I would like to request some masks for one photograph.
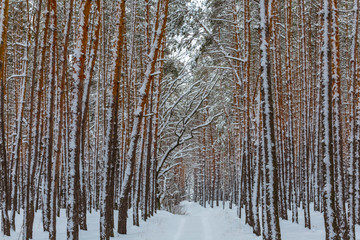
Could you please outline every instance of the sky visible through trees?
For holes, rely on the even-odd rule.
[[[81,239],[81,233],[95,231],[90,227],[96,215],[99,240],[125,239],[131,225],[140,226],[152,218],[165,216],[163,210],[180,215],[183,207],[204,215],[192,215],[187,219],[195,225],[180,221],[179,229],[194,228],[199,220],[204,228],[204,237],[209,240],[215,238],[209,234],[210,215],[196,207],[237,209],[238,221],[248,226],[253,236],[268,240],[286,239],[288,235],[282,220],[302,225],[304,230],[313,228],[321,214],[325,240],[359,240],[360,208],[360,107],[359,0],[53,0],[0,0],[0,190],[1,236],[5,239],[37,239],[39,232],[34,226],[39,222],[47,239]],[[60,232],[66,221],[66,235]],[[181,232],[177,232],[175,239],[180,240]]]

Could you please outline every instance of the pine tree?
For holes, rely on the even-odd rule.
[[[275,144],[274,116],[272,95],[271,66],[269,60],[270,32],[272,28],[270,19],[271,13],[271,6],[267,0],[261,0],[259,5],[260,9],[260,18],[261,40],[260,51],[261,49],[261,78],[262,82],[261,87],[262,109],[263,119],[263,163],[262,176],[264,179],[264,196],[263,196],[265,205],[263,205],[263,213],[267,214],[262,218],[265,220],[264,227],[266,224],[266,231],[263,231],[263,239],[281,239],[278,208],[278,181],[277,162]]]

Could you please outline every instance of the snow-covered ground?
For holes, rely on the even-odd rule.
[[[146,222],[141,222],[141,227],[136,227],[132,225],[131,213],[129,212],[130,219],[128,221],[128,235],[120,235],[116,234],[114,239],[129,240],[250,240],[261,239],[260,237],[256,237],[249,226],[244,224],[244,220],[237,217],[236,208],[231,210],[227,208],[223,209],[222,206],[211,208],[203,208],[196,203],[182,202],[181,205],[186,215],[175,215],[165,211],[160,211],[153,217]],[[281,221],[282,240],[320,240],[325,239],[325,234],[323,221],[323,217],[320,213],[314,212],[311,213],[311,230],[304,228],[303,216],[302,211],[299,211],[299,224],[295,224],[290,221]],[[99,239],[99,213],[94,212],[88,215],[88,231],[80,231],[80,239],[87,240],[95,240]],[[41,214],[37,213],[34,226],[34,240],[44,240],[48,239],[48,233],[42,231]],[[66,239],[66,224],[65,211],[61,211],[61,216],[57,221],[57,239],[61,240]],[[11,237],[0,236],[4,240],[10,240],[21,239],[21,231],[22,221],[21,216],[17,216],[17,232],[13,232]],[[357,239],[360,239],[360,229],[357,225]],[[115,212],[115,219],[117,219],[117,212]]]

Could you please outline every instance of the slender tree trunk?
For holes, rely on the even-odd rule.
[[[263,117],[263,139],[264,144],[263,149],[264,156],[263,157],[263,176],[265,185],[263,185],[264,191],[264,203],[263,208],[265,208],[266,215],[264,219],[268,230],[263,232],[263,240],[280,240],[281,236],[279,220],[278,206],[278,179],[277,162],[275,144],[274,115],[273,106],[271,80],[271,68],[269,60],[270,47],[270,32],[272,28],[270,19],[271,13],[271,7],[269,4],[268,0],[260,0],[260,18],[261,40],[261,44],[260,48],[261,52],[261,78],[262,82],[261,87],[262,109]]]
[[[332,67],[331,62],[332,62],[331,37],[331,31],[332,27],[331,22],[333,12],[332,7],[332,0],[324,0],[323,7],[324,14],[323,19],[323,46],[322,61],[323,67],[322,71],[321,86],[323,99],[322,100],[322,114],[323,122],[322,137],[324,157],[323,160],[323,179],[324,183],[323,190],[324,212],[324,216],[326,236],[326,240],[336,240],[340,239],[339,234],[339,230],[336,212],[335,186],[334,165],[332,126],[333,121],[332,112],[332,76]]]
[[[107,240],[113,235],[113,216],[114,192],[114,182],[115,166],[117,155],[118,135],[117,131],[118,127],[118,111],[119,105],[118,101],[119,97],[119,91],[123,64],[122,63],[124,56],[125,48],[124,50],[125,18],[125,0],[122,0],[119,5],[120,17],[117,32],[117,39],[114,59],[115,63],[114,67],[115,67],[112,79],[112,92],[110,96],[109,105],[107,112],[107,122],[105,142],[104,170],[103,179],[103,193],[104,195],[102,199],[104,203],[101,209],[100,226],[100,239]],[[126,207],[125,206],[127,212],[127,205]],[[119,214],[120,216],[120,209]]]
[[[7,158],[6,143],[4,107],[5,99],[5,78],[6,52],[7,40],[8,20],[9,0],[4,0],[6,1],[1,1],[1,16],[3,16],[2,22],[0,22],[1,37],[0,46],[0,76],[1,80],[0,93],[0,165],[0,201],[1,221],[2,231],[6,236],[10,236],[10,220],[8,214],[9,199],[8,178],[8,173],[7,171],[8,167]]]
[[[81,102],[83,97],[85,74],[85,68],[88,39],[88,34],[89,18],[91,6],[91,0],[83,0],[80,5],[80,30],[76,41],[75,50],[75,56],[74,63],[72,99],[71,114],[72,119],[71,120],[69,132],[69,147],[68,170],[68,188],[67,211],[68,215],[67,217],[68,221],[67,226],[67,238],[70,240],[75,240],[79,239],[79,194],[78,189],[80,189],[80,141],[82,117],[82,106]]]
[[[349,189],[348,212],[349,239],[354,240],[356,239],[355,229],[355,225],[357,221],[356,201],[358,201],[359,193],[359,189],[356,187],[358,183],[357,181],[359,176],[358,167],[359,158],[357,153],[358,149],[356,140],[358,128],[357,120],[359,100],[358,99],[360,90],[356,72],[358,63],[357,60],[358,39],[359,11],[359,0],[355,0],[353,10],[354,8],[354,18],[352,34],[352,44],[350,66],[351,92],[350,90],[352,105],[350,110],[351,132],[350,142],[349,167]]]
[[[51,33],[49,41],[50,41],[50,54],[49,85],[48,93],[47,126],[47,134],[46,139],[47,143],[46,148],[46,156],[45,160],[47,163],[47,180],[45,189],[47,190],[46,196],[47,202],[43,203],[47,205],[47,215],[49,227],[49,240],[56,240],[56,212],[57,184],[58,172],[57,174],[59,168],[58,164],[53,157],[54,133],[54,122],[55,102],[55,89],[57,78],[57,63],[56,59],[57,55],[57,8],[56,0],[50,0],[51,22]]]

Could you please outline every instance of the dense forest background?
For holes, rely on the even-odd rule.
[[[355,240],[355,225],[360,223],[360,79],[359,38],[359,0],[218,0],[200,1],[178,0],[21,0],[0,0],[0,195],[1,227],[4,235],[10,235],[12,231],[22,231],[23,239],[33,239],[34,212],[42,211],[44,231],[48,231],[50,240],[56,239],[56,221],[61,209],[66,209],[68,239],[79,239],[79,230],[87,230],[87,214],[100,210],[100,239],[109,239],[115,232],[126,234],[127,210],[132,207],[133,225],[139,225],[139,219],[147,220],[160,208],[175,212],[179,203],[185,199],[213,206],[229,200],[230,207],[244,208],[246,223],[252,227],[255,234],[267,240],[281,240],[279,218],[298,223],[298,211],[304,211],[305,228],[311,228],[310,207],[323,213],[327,239]],[[15,228],[15,219],[21,212],[25,218],[21,230]],[[114,210],[118,211],[117,227],[114,220]]]

